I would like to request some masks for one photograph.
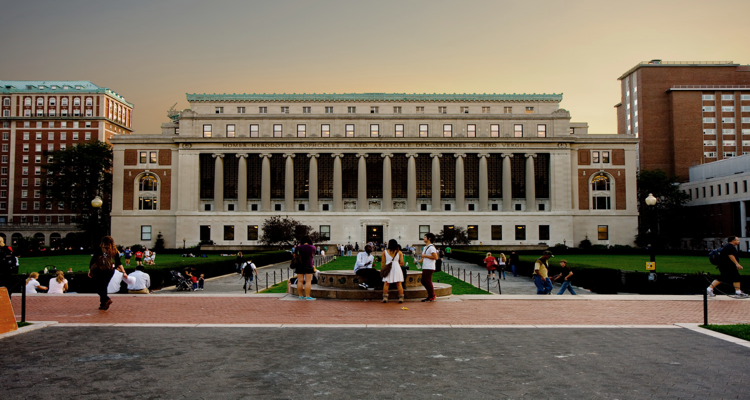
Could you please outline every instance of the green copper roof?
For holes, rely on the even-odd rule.
[[[187,94],[188,102],[250,101],[265,102],[288,102],[301,101],[305,102],[316,101],[333,102],[337,101],[360,102],[372,101],[379,102],[428,102],[443,101],[447,102],[474,101],[553,101],[558,102],[562,101],[562,94],[454,94],[417,94],[395,93],[373,93],[311,94],[267,94]]]
[[[104,93],[133,108],[133,104],[128,102],[120,95],[106,87],[100,87],[89,81],[14,81],[0,80],[0,93],[41,93],[48,94],[87,93]]]

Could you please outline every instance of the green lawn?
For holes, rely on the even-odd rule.
[[[444,272],[438,272],[433,275],[433,281],[437,282],[446,283],[452,285],[452,291],[454,295],[471,294],[489,294],[488,292],[455,278]],[[318,268],[320,271],[341,270],[353,270],[356,260],[356,256],[342,256]],[[286,293],[287,285],[287,280],[269,288],[261,292],[264,293]],[[410,270],[416,270],[414,259],[410,256],[405,256],[405,262],[408,263]],[[380,263],[376,263],[375,268],[379,270],[381,267]]]
[[[568,261],[568,265],[572,268],[608,268],[633,271],[646,272],[645,265],[651,258],[647,255],[559,255],[549,260],[550,264],[557,266],[560,260],[564,259]],[[681,273],[688,274],[705,272],[713,274],[718,274],[716,267],[708,262],[708,256],[693,256],[657,255],[656,260],[656,272],[665,273]],[[750,261],[744,261],[744,269],[739,272],[743,275],[750,275]],[[534,262],[539,256],[519,256],[521,261]],[[744,260],[740,259],[740,265]]]
[[[57,255],[59,256],[41,257],[19,258],[19,273],[40,272],[48,265],[53,265],[59,270],[67,271],[70,267],[75,272],[84,271],[88,271],[91,256],[87,255]],[[184,262],[194,264],[204,262],[215,261],[219,258],[224,259],[229,259],[234,257],[222,257],[218,255],[210,255],[206,258],[184,258],[179,254],[157,254],[155,266],[146,266],[152,268],[158,268],[165,267],[165,264],[180,263]],[[132,257],[130,268],[135,268],[136,264],[135,259]],[[121,261],[125,262],[124,257]]]
[[[734,325],[701,325],[701,327],[732,336],[746,340],[750,341],[750,324],[736,324]]]

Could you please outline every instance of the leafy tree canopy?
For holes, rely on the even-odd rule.
[[[303,236],[310,235],[314,242],[320,241],[320,235],[316,232],[314,232],[312,227],[303,224],[287,216],[282,217],[277,215],[269,218],[265,220],[262,226],[263,234],[259,240],[265,245],[273,245],[292,246],[295,242],[299,242]]]
[[[641,247],[645,247],[650,244],[655,248],[672,247],[678,246],[683,236],[682,222],[685,211],[684,205],[690,200],[690,196],[680,189],[678,179],[674,176],[668,176],[663,170],[640,170],[637,175],[637,189],[639,216],[639,229],[636,238],[636,244]],[[655,206],[649,206],[644,202],[650,193],[658,200]]]
[[[459,226],[455,226],[451,229],[444,229],[439,232],[436,236],[436,242],[440,243],[444,245],[454,245],[456,244],[465,245],[470,243],[466,229]]]

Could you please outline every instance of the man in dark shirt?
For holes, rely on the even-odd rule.
[[[510,253],[509,262],[513,276],[515,277],[519,276],[517,274],[516,267],[518,264],[518,256],[515,251]]]
[[[727,238],[728,243],[720,250],[720,257],[718,266],[720,273],[720,277],[712,282],[707,289],[707,295],[712,297],[715,296],[713,289],[721,283],[733,284],[735,291],[737,297],[745,298],[749,296],[740,290],[740,279],[739,270],[743,269],[738,260],[739,254],[737,247],[740,242],[739,238],[735,236],[731,236]]]
[[[565,290],[569,290],[572,296],[576,294],[571,285],[571,281],[570,280],[573,275],[573,273],[567,265],[567,260],[561,260],[560,265],[562,269],[561,273],[556,276],[554,280],[563,279],[561,290],[556,294],[560,295],[564,294]]]

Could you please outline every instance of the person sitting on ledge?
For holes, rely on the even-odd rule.
[[[364,251],[357,254],[357,258],[354,269],[356,275],[362,278],[363,282],[359,286],[364,289],[374,289],[378,286],[382,285],[382,279],[378,270],[373,269],[374,258],[371,254],[373,250],[372,245],[366,245]]]
[[[145,273],[145,268],[141,265],[139,265],[134,272],[130,274],[130,278],[135,278],[135,283],[132,284],[128,283],[128,294],[149,294],[150,280],[149,274]]]

